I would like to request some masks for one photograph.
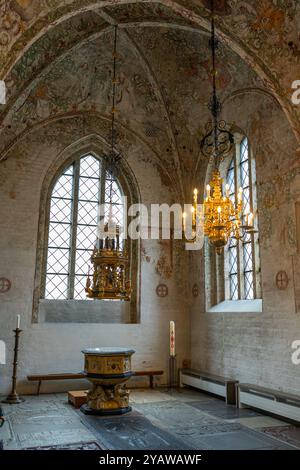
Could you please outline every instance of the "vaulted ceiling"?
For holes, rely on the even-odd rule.
[[[34,128],[59,117],[87,113],[96,113],[109,120],[111,97],[111,70],[114,24],[119,23],[119,49],[118,71],[120,82],[118,90],[118,125],[129,130],[151,147],[163,164],[181,184],[192,175],[199,160],[199,142],[209,115],[207,106],[211,88],[210,70],[211,66],[208,45],[209,15],[209,0],[153,1],[113,0],[107,1],[75,0],[22,0],[0,1],[0,77],[5,79],[8,90],[7,104],[0,106],[0,158],[4,158],[8,149],[20,138]],[[231,97],[244,92],[258,92],[272,95],[279,101],[296,133],[299,127],[300,113],[291,103],[291,82],[300,77],[299,59],[300,55],[298,32],[295,17],[300,8],[295,0],[273,2],[269,0],[254,1],[216,0],[218,31],[224,42],[218,56],[219,73],[218,84],[222,101],[227,102]]]

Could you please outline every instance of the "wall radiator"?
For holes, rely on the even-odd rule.
[[[197,370],[191,369],[180,369],[180,386],[190,386],[225,398],[227,404],[232,404],[236,405],[236,385],[237,381],[203,372]]]
[[[267,389],[257,386],[246,384],[239,384],[238,387],[239,390],[238,395],[238,403],[240,408],[247,406],[263,410],[278,416],[284,417],[297,422],[300,422],[300,397],[273,390]]]

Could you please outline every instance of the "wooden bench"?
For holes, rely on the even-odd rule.
[[[64,373],[50,374],[30,375],[26,377],[30,381],[38,381],[37,395],[40,395],[41,385],[43,381],[48,381],[69,380],[82,379],[86,379],[86,374],[82,372],[83,373]],[[154,387],[154,377],[163,374],[163,370],[156,370],[152,371],[135,371],[134,376],[149,376],[149,384],[151,389],[155,388]]]
[[[57,374],[49,374],[31,375],[27,376],[28,381],[36,381],[38,382],[37,395],[41,394],[40,393],[41,385],[43,381],[51,381],[66,380],[85,379],[86,375],[83,373],[59,373]]]
[[[241,408],[245,406],[263,410],[273,414],[287,418],[294,421],[300,422],[300,396],[290,394],[285,392],[256,385],[244,383],[239,383],[237,386],[237,390],[238,406]]]
[[[134,372],[134,376],[148,376],[149,378],[149,385],[151,389],[154,389],[154,377],[159,375],[163,375],[164,372],[161,370],[157,370],[153,371],[136,371]]]
[[[231,404],[236,405],[237,401],[236,396],[236,385],[238,381],[225,377],[216,375],[198,370],[194,369],[180,369],[180,387],[186,385],[206,391],[213,394],[221,396],[225,398],[227,404]]]

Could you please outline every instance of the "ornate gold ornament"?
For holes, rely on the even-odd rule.
[[[98,238],[99,245],[97,249],[95,246],[91,259],[93,267],[93,274],[92,278],[88,275],[86,286],[86,290],[88,298],[103,299],[113,299],[130,301],[131,287],[130,280],[127,280],[127,276],[129,261],[127,252],[125,246],[121,249],[119,235],[120,229],[118,225],[116,227],[116,237],[111,239],[108,235],[108,223],[105,226],[103,237],[100,241]]]
[[[99,232],[96,243],[91,258],[93,273],[91,278],[89,270],[85,290],[89,298],[110,300],[120,300],[129,301],[131,294],[131,283],[129,277],[129,258],[125,240],[121,239],[122,228],[114,222],[112,215],[112,196],[113,182],[117,174],[120,161],[123,157],[116,149],[115,114],[117,110],[115,106],[116,96],[116,87],[118,82],[116,77],[117,43],[117,26],[115,26],[113,61],[112,98],[112,108],[111,113],[112,117],[111,128],[111,149],[109,154],[105,158],[107,171],[110,175],[110,189],[109,204],[110,208],[107,222],[99,221],[99,225],[103,227]]]
[[[213,173],[213,177],[210,183],[206,186],[207,195],[204,201],[204,235],[208,237],[210,244],[214,246],[219,255],[228,242],[229,238],[242,239],[246,233],[254,232],[253,223],[253,213],[243,215],[242,188],[240,188],[237,197],[237,204],[233,203],[229,196],[229,186],[225,185],[225,194],[223,197],[222,185],[223,181],[217,168]]]
[[[84,370],[87,378],[92,384],[92,388],[87,395],[87,403],[80,408],[85,414],[97,414],[101,415],[122,414],[131,411],[129,404],[129,392],[125,387],[125,382],[134,374],[131,369],[131,356],[135,351],[131,349],[121,348],[94,348],[82,350],[85,357]]]

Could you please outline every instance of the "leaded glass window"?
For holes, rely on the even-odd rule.
[[[241,242],[231,238],[227,251],[227,262],[225,266],[228,270],[228,296],[230,300],[238,300],[240,299],[251,300],[257,297],[256,280],[256,273],[259,263],[257,241],[254,234],[247,234]],[[228,168],[226,181],[229,186],[230,199],[236,203],[237,194],[240,186],[243,190],[243,213],[248,214],[255,211],[256,207],[256,202],[255,198],[256,192],[255,187],[256,183],[255,172],[255,164],[250,152],[249,143],[247,138],[243,138],[241,142],[236,145],[236,152],[230,163]],[[246,219],[242,222],[246,223]]]
[[[45,290],[44,295],[46,299],[86,299],[85,287],[91,253],[96,241],[99,218],[99,204],[104,204],[106,217],[109,211],[110,191],[112,202],[112,214],[114,219],[119,225],[123,226],[124,211],[122,193],[119,182],[112,179],[105,170],[105,166],[102,161],[89,153],[73,162],[60,176],[57,180],[52,191],[50,205],[47,256],[45,279]]]

